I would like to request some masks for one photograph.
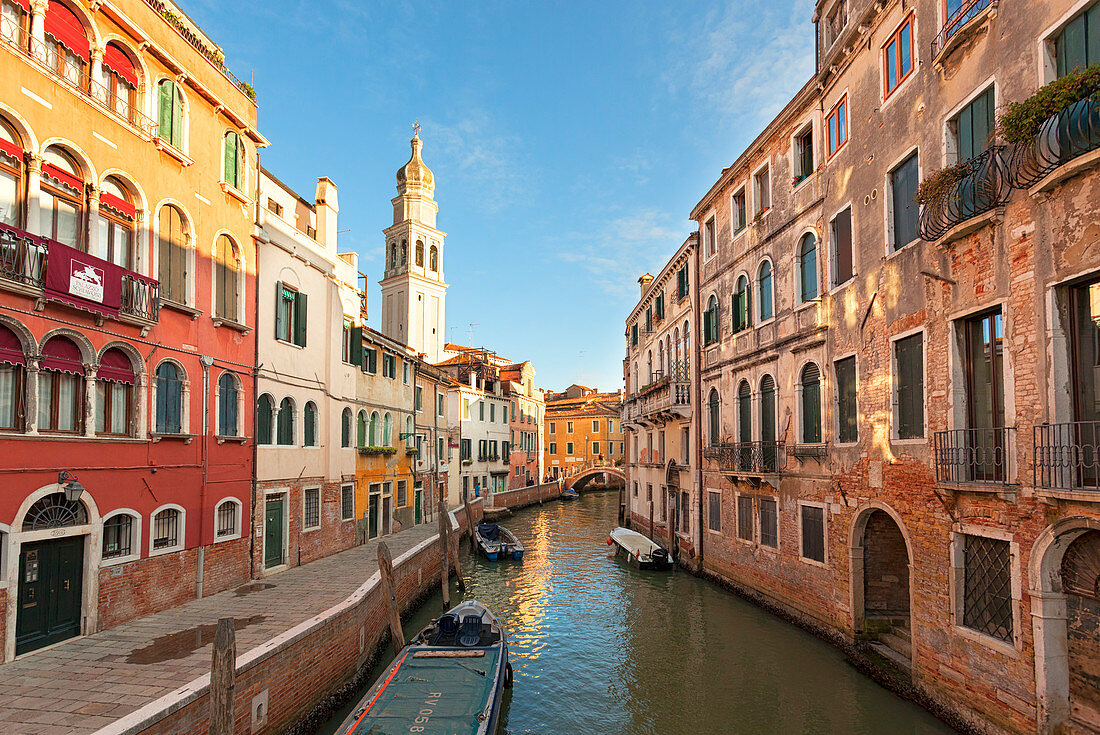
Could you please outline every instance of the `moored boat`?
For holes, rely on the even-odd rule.
[[[505,630],[484,604],[475,600],[462,603],[435,620],[401,651],[391,665],[338,728],[337,735],[395,735],[413,732],[429,735],[494,735],[499,720],[504,687],[512,685]]]
[[[621,527],[616,527],[609,535],[608,544],[616,547],[617,554],[625,556],[632,563],[636,564],[642,569],[649,569],[664,570],[671,569],[673,561],[668,552],[658,544],[638,532]]]
[[[567,489],[562,491],[560,495],[562,500],[575,500],[580,498],[580,496],[575,490],[571,489]]]
[[[524,552],[524,547],[511,531],[495,523],[480,523],[477,527],[476,536],[478,547],[488,560],[493,561],[510,559],[521,560]]]

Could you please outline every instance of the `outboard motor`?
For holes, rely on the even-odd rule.
[[[663,548],[657,548],[651,553],[652,560],[656,563],[663,565],[669,563],[669,553]]]

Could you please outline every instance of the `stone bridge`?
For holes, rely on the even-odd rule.
[[[579,467],[575,467],[571,473],[562,477],[562,489],[573,489],[579,491],[594,480],[602,480],[603,484],[610,486],[618,484],[625,486],[626,481],[625,474],[622,468],[609,464],[601,464],[587,463]]]

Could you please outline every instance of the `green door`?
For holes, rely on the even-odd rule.
[[[16,650],[17,655],[49,645],[80,634],[84,537],[77,537],[26,544],[21,547],[20,558]]]
[[[284,564],[284,539],[283,535],[284,523],[284,498],[280,497],[276,499],[268,499],[266,503],[265,519],[264,544],[264,563],[266,569]]]
[[[368,530],[368,538],[374,538],[378,536],[378,517],[379,495],[369,495]]]
[[[422,500],[422,489],[418,488],[414,490],[414,523],[419,525],[422,521],[422,512],[421,508]]]

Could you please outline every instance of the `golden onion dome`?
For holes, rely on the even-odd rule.
[[[432,172],[423,161],[420,154],[422,142],[417,134],[411,140],[412,153],[409,161],[399,169],[396,175],[399,192],[403,193],[407,187],[420,188],[426,189],[430,195],[434,188],[434,176]]]

